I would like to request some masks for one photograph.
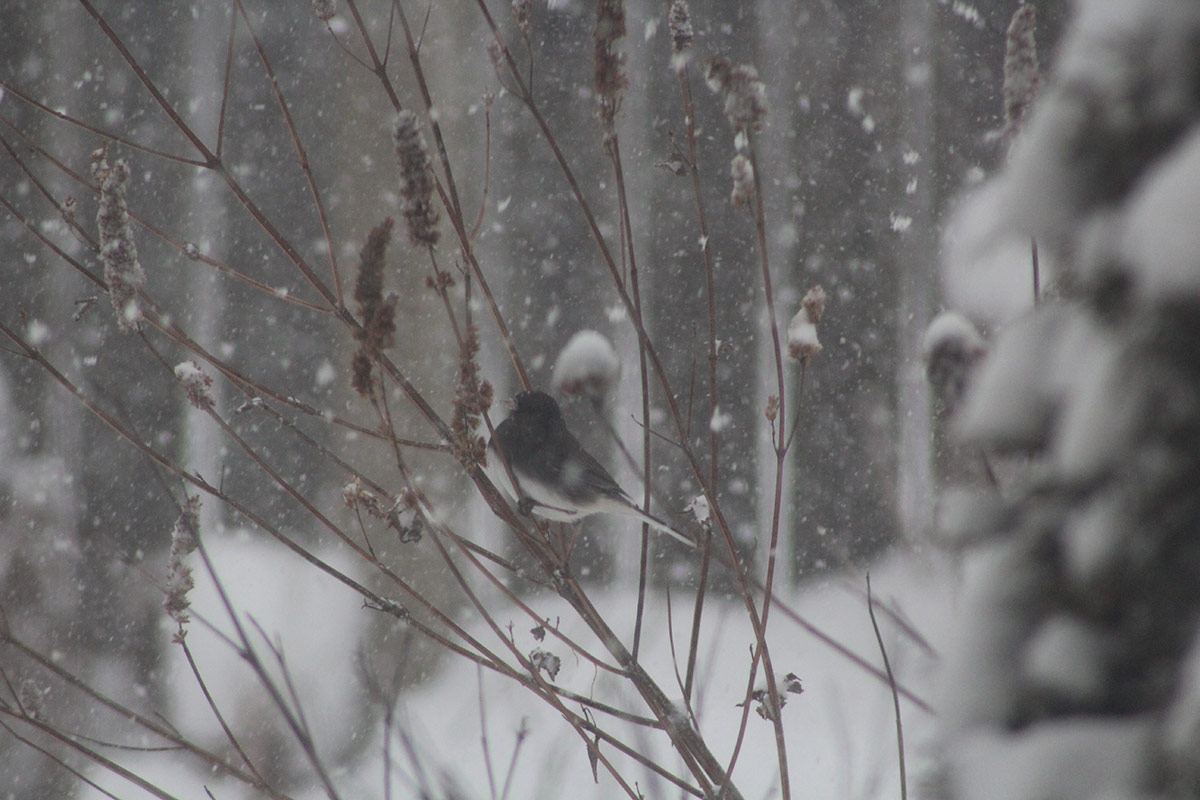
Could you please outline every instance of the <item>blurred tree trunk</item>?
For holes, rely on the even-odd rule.
[[[224,82],[225,42],[229,34],[231,8],[214,4],[198,8],[190,25],[184,27],[183,52],[187,61],[187,96],[189,100],[189,116],[203,140],[216,150]],[[231,200],[210,172],[200,172],[182,186],[180,210],[182,229],[187,230],[201,253],[225,263],[230,255],[230,239],[225,204]],[[218,352],[225,325],[225,288],[215,270],[194,262],[188,264],[181,288],[187,309],[186,324],[193,338],[209,352]],[[180,393],[184,458],[190,469],[215,484],[221,483],[222,461],[222,434],[208,414],[191,406]],[[203,503],[200,510],[201,531],[216,531],[221,516],[219,503]],[[216,383],[213,388],[218,408],[223,409],[222,384]]]

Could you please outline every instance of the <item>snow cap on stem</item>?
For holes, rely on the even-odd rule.
[[[808,291],[802,301],[802,307],[789,322],[787,329],[787,337],[788,353],[791,358],[805,362],[820,353],[822,349],[818,339],[817,326],[821,319],[824,311],[826,295],[822,287],[816,286]]]
[[[939,401],[949,412],[955,409],[965,392],[971,371],[986,351],[985,342],[973,323],[958,312],[948,311],[940,314],[928,325],[922,341],[922,356],[926,366],[927,377]]]
[[[611,342],[602,334],[594,330],[581,330],[574,335],[560,353],[554,367],[552,385],[555,391],[567,396],[582,395],[598,402],[603,400],[620,378],[621,362]]]

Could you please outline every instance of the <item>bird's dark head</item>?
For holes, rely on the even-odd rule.
[[[545,392],[535,390],[518,393],[514,399],[514,415],[533,420],[542,420],[548,422],[561,418],[561,410],[554,398]]]

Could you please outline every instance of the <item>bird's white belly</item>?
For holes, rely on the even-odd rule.
[[[591,513],[585,509],[568,510],[574,505],[559,492],[552,489],[541,482],[528,479],[521,479],[521,494],[515,490],[507,472],[493,452],[489,458],[486,471],[493,483],[512,499],[519,502],[522,497],[528,497],[537,503],[532,510],[534,514],[548,520],[560,522],[574,522]]]

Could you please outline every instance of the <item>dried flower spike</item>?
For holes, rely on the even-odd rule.
[[[209,411],[215,409],[215,401],[212,393],[213,379],[205,374],[193,360],[186,360],[174,366],[174,374],[176,378],[184,388],[189,401],[193,406],[200,410]]]
[[[403,212],[406,222],[410,242],[415,245],[435,245],[439,239],[438,223],[440,215],[432,200],[435,187],[430,159],[425,141],[416,114],[404,108],[397,115],[393,131],[393,136],[400,167],[400,193],[403,200]]]
[[[532,0],[512,0],[511,5],[511,9],[515,22],[522,35],[528,38],[531,31],[530,17]]]
[[[1040,85],[1039,65],[1035,38],[1036,22],[1036,8],[1032,2],[1023,2],[1014,13],[1006,32],[1006,46],[1003,73],[1003,95],[1005,122],[1005,135],[1011,138],[1017,133],[1027,117]]]
[[[312,5],[315,16],[321,21],[328,22],[336,13],[336,0],[312,0]]]
[[[467,328],[460,357],[458,383],[455,390],[454,407],[451,423],[452,439],[452,450],[456,458],[465,465],[480,464],[486,462],[486,441],[477,431],[481,423],[482,414],[491,406],[493,399],[493,390],[489,381],[481,380],[478,361],[479,343],[478,328],[471,323]]]
[[[392,218],[386,218],[380,225],[372,229],[360,253],[360,263],[354,294],[358,304],[362,327],[357,336],[361,346],[352,360],[352,385],[360,394],[368,395],[373,387],[372,364],[381,352],[392,345],[395,332],[395,310],[397,299],[394,295],[383,296],[383,275],[386,263],[386,251],[394,225]]]
[[[167,596],[164,602],[164,609],[178,627],[173,640],[178,643],[182,642],[186,634],[184,626],[190,619],[187,613],[190,603],[188,594],[194,585],[191,569],[186,562],[187,556],[198,548],[199,542],[199,515],[200,499],[196,496],[189,496],[186,500],[171,532],[171,546],[168,559]]]
[[[691,19],[689,6],[686,0],[673,0],[668,13],[668,22],[672,44],[672,67],[678,72],[682,71],[687,62],[687,53],[690,49],[694,40],[694,31]]]
[[[137,297],[138,290],[144,285],[145,275],[139,262],[126,200],[126,189],[130,173],[129,163],[122,159],[110,167],[105,146],[92,153],[92,175],[99,189],[99,204],[97,216],[100,244],[100,256],[104,269],[104,276],[116,315],[119,331],[126,333],[136,331],[140,325],[142,314]]]
[[[598,100],[598,114],[606,137],[612,136],[615,130],[615,117],[620,105],[622,92],[628,83],[623,69],[624,57],[616,50],[616,43],[626,35],[625,11],[623,0],[598,0],[596,26],[594,32],[594,86]]]

